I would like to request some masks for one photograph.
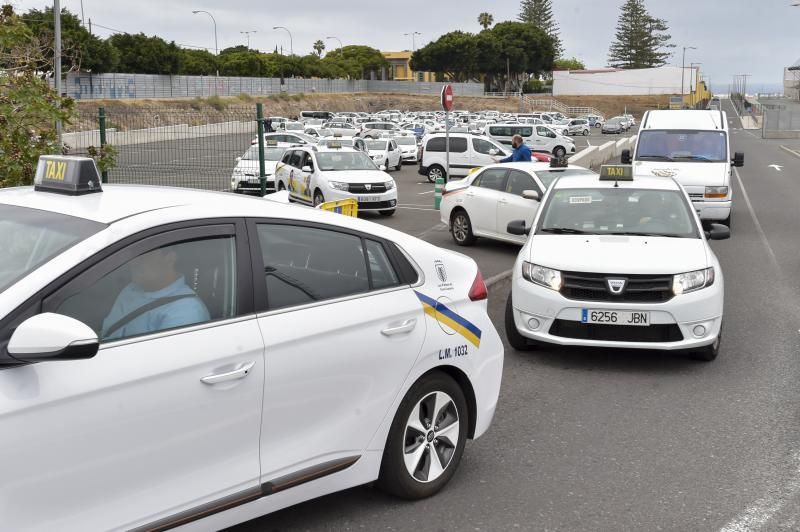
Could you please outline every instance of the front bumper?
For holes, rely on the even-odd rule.
[[[732,204],[732,200],[728,200],[726,201],[693,201],[692,204],[701,220],[722,221],[727,219],[730,215]]]
[[[687,294],[683,294],[663,303],[643,303],[592,301],[580,301],[567,299],[558,292],[529,282],[516,273],[512,285],[514,322],[520,334],[537,341],[567,346],[584,346],[660,350],[689,350],[712,344],[719,335],[723,312],[723,285],[722,274],[718,271],[718,278],[713,286]],[[651,325],[647,327],[606,326],[593,328],[581,323],[582,309],[644,311],[649,312]],[[704,334],[696,335],[694,330],[700,324],[705,330]],[[618,330],[620,339],[610,338]],[[624,339],[631,334],[637,339]]]
[[[235,176],[231,178],[231,190],[238,193],[253,195],[260,195],[261,191],[261,184],[260,179],[256,176]],[[266,192],[268,193],[275,192],[276,186],[274,176],[266,176]]]
[[[365,202],[358,201],[358,211],[377,211],[393,209],[397,208],[397,193],[396,188],[383,193],[373,194],[366,193],[358,194],[329,189],[324,194],[326,201],[337,201],[347,199],[355,199],[357,202],[359,197],[368,197],[373,201]]]

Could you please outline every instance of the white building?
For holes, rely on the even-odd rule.
[[[616,69],[608,69],[569,71],[553,71],[553,95],[659,95],[688,94],[697,84],[699,68],[686,66],[683,70],[683,90],[681,90],[682,78],[682,67],[664,66],[656,68],[628,70]]]

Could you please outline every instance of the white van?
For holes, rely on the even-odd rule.
[[[576,149],[574,141],[570,138],[559,134],[549,126],[543,125],[533,125],[507,124],[490,124],[485,127],[484,134],[488,137],[510,147],[514,135],[520,135],[525,143],[531,150],[550,153],[558,157],[575,153]]]
[[[450,177],[456,178],[468,175],[471,169],[495,163],[495,157],[507,157],[510,153],[509,149],[490,139],[466,133],[450,133]],[[432,184],[439,177],[446,177],[446,170],[445,133],[435,133],[422,138],[420,163],[418,173],[427,177]]]
[[[701,220],[705,223],[720,222],[731,227],[732,193],[731,182],[733,167],[743,167],[744,153],[736,153],[731,157],[729,132],[726,112],[719,110],[658,110],[645,112],[633,154],[628,149],[622,152],[622,164],[633,164],[634,176],[654,176],[675,178],[686,190]]]

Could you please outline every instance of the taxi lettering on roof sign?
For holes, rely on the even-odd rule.
[[[602,165],[600,171],[600,181],[633,181],[633,177],[632,166],[628,165]]]
[[[40,156],[34,180],[35,190],[71,195],[79,195],[97,192],[101,192],[101,178],[93,158],[69,156]]]

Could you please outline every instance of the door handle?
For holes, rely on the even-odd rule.
[[[204,384],[208,384],[210,385],[234,380],[241,379],[247,376],[255,364],[255,361],[244,364],[240,368],[230,371],[206,376],[200,379]]]
[[[384,329],[380,332],[385,336],[390,336],[397,335],[409,332],[414,329],[417,320],[414,317],[403,322],[399,326],[395,326]]]
[[[499,203],[504,205],[508,203],[509,202],[505,199],[501,199],[500,198]]]

